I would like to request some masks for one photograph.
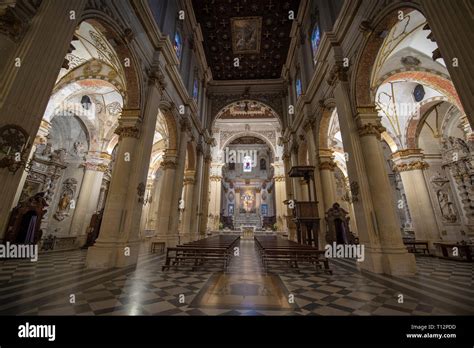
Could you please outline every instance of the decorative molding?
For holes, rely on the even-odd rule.
[[[328,77],[326,81],[330,86],[334,86],[338,81],[344,82],[348,81],[347,68],[343,67],[342,62],[336,62],[335,66],[334,64],[333,66],[329,72]]]
[[[424,170],[429,168],[429,164],[424,161],[418,160],[416,161],[412,161],[408,163],[401,163],[394,166],[393,169],[394,172],[400,172],[416,170]]]
[[[84,170],[94,171],[103,172],[105,173],[109,168],[109,166],[105,164],[101,163],[95,163],[87,162],[83,164],[83,167],[86,169]]]
[[[337,164],[333,161],[324,161],[319,164],[319,169],[322,170],[327,170],[334,171],[337,166]]]
[[[369,124],[359,125],[358,130],[359,136],[364,136],[373,135],[377,137],[377,139],[381,140],[381,133],[385,132],[387,130],[381,124],[367,123]]]
[[[116,135],[117,133],[121,139],[124,138],[130,137],[138,139],[139,137],[140,131],[138,127],[134,126],[129,127],[125,126],[119,126],[115,131]]]
[[[164,158],[162,162],[160,164],[160,168],[165,169],[163,170],[169,169],[173,169],[174,171],[177,167],[177,161],[174,159],[170,159]]]

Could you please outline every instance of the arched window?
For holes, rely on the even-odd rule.
[[[298,70],[296,77],[296,81],[295,85],[296,91],[296,97],[299,98],[302,94],[302,83],[300,73]]]
[[[199,80],[197,74],[195,74],[193,85],[193,98],[196,102],[196,103],[198,102],[199,88]]]
[[[174,48],[179,61],[180,60],[181,60],[182,51],[183,47],[183,41],[182,36],[179,30],[176,30],[174,40]]]
[[[260,170],[266,170],[266,162],[264,158],[263,157],[260,161]]]
[[[315,23],[311,35],[311,44],[313,56],[313,63],[316,63],[316,54],[320,44],[321,36],[320,28],[318,23]]]

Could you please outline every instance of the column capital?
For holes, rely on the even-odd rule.
[[[371,135],[376,136],[380,141],[381,137],[381,134],[387,130],[382,126],[381,121],[381,117],[379,116],[375,106],[367,106],[365,107],[358,107],[357,110],[356,122],[358,129],[359,136],[367,136]]]
[[[331,86],[335,85],[338,82],[344,82],[348,81],[347,71],[348,69],[347,68],[343,66],[343,62],[341,61],[337,61],[332,67],[330,71],[327,79],[327,83]]]
[[[124,109],[119,119],[119,125],[115,131],[115,133],[119,135],[120,138],[124,138],[128,137],[139,138],[141,121],[140,114],[140,109]]]
[[[165,154],[165,156],[160,164],[160,168],[163,168],[163,170],[172,169],[176,169],[177,167],[177,161],[175,157],[171,156],[166,156]]]
[[[328,160],[326,161],[320,162],[319,167],[320,170],[327,170],[334,171],[337,166],[337,164],[332,160]]]
[[[222,176],[218,175],[211,175],[210,177],[210,181],[217,182],[221,182],[222,180]]]
[[[419,160],[415,161],[405,162],[396,164],[393,168],[394,173],[395,172],[400,172],[418,170],[424,170],[428,168],[429,168],[429,164],[427,162]]]
[[[399,172],[415,170],[423,170],[429,168],[429,164],[423,160],[424,156],[421,149],[402,149],[392,154],[392,159],[395,164],[392,171]]]
[[[86,162],[81,165],[84,167],[86,171],[92,171],[103,172],[105,173],[109,168],[109,166],[108,165],[103,163],[90,162]]]
[[[285,176],[283,175],[276,175],[272,178],[276,181],[274,182],[281,182],[285,181]]]

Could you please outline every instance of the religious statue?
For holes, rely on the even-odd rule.
[[[71,203],[75,194],[77,186],[77,180],[73,178],[70,178],[64,181],[62,190],[55,214],[54,213],[54,218],[59,221],[63,221],[67,217],[69,216],[69,211],[71,207]]]
[[[453,208],[453,204],[454,203],[450,202],[448,194],[445,191],[441,190],[437,191],[437,196],[441,212],[444,219],[450,222],[454,222],[458,219],[457,218],[456,214]]]

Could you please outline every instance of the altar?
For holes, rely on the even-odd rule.
[[[255,231],[255,226],[241,226],[241,239],[249,239],[253,240],[254,239]]]

